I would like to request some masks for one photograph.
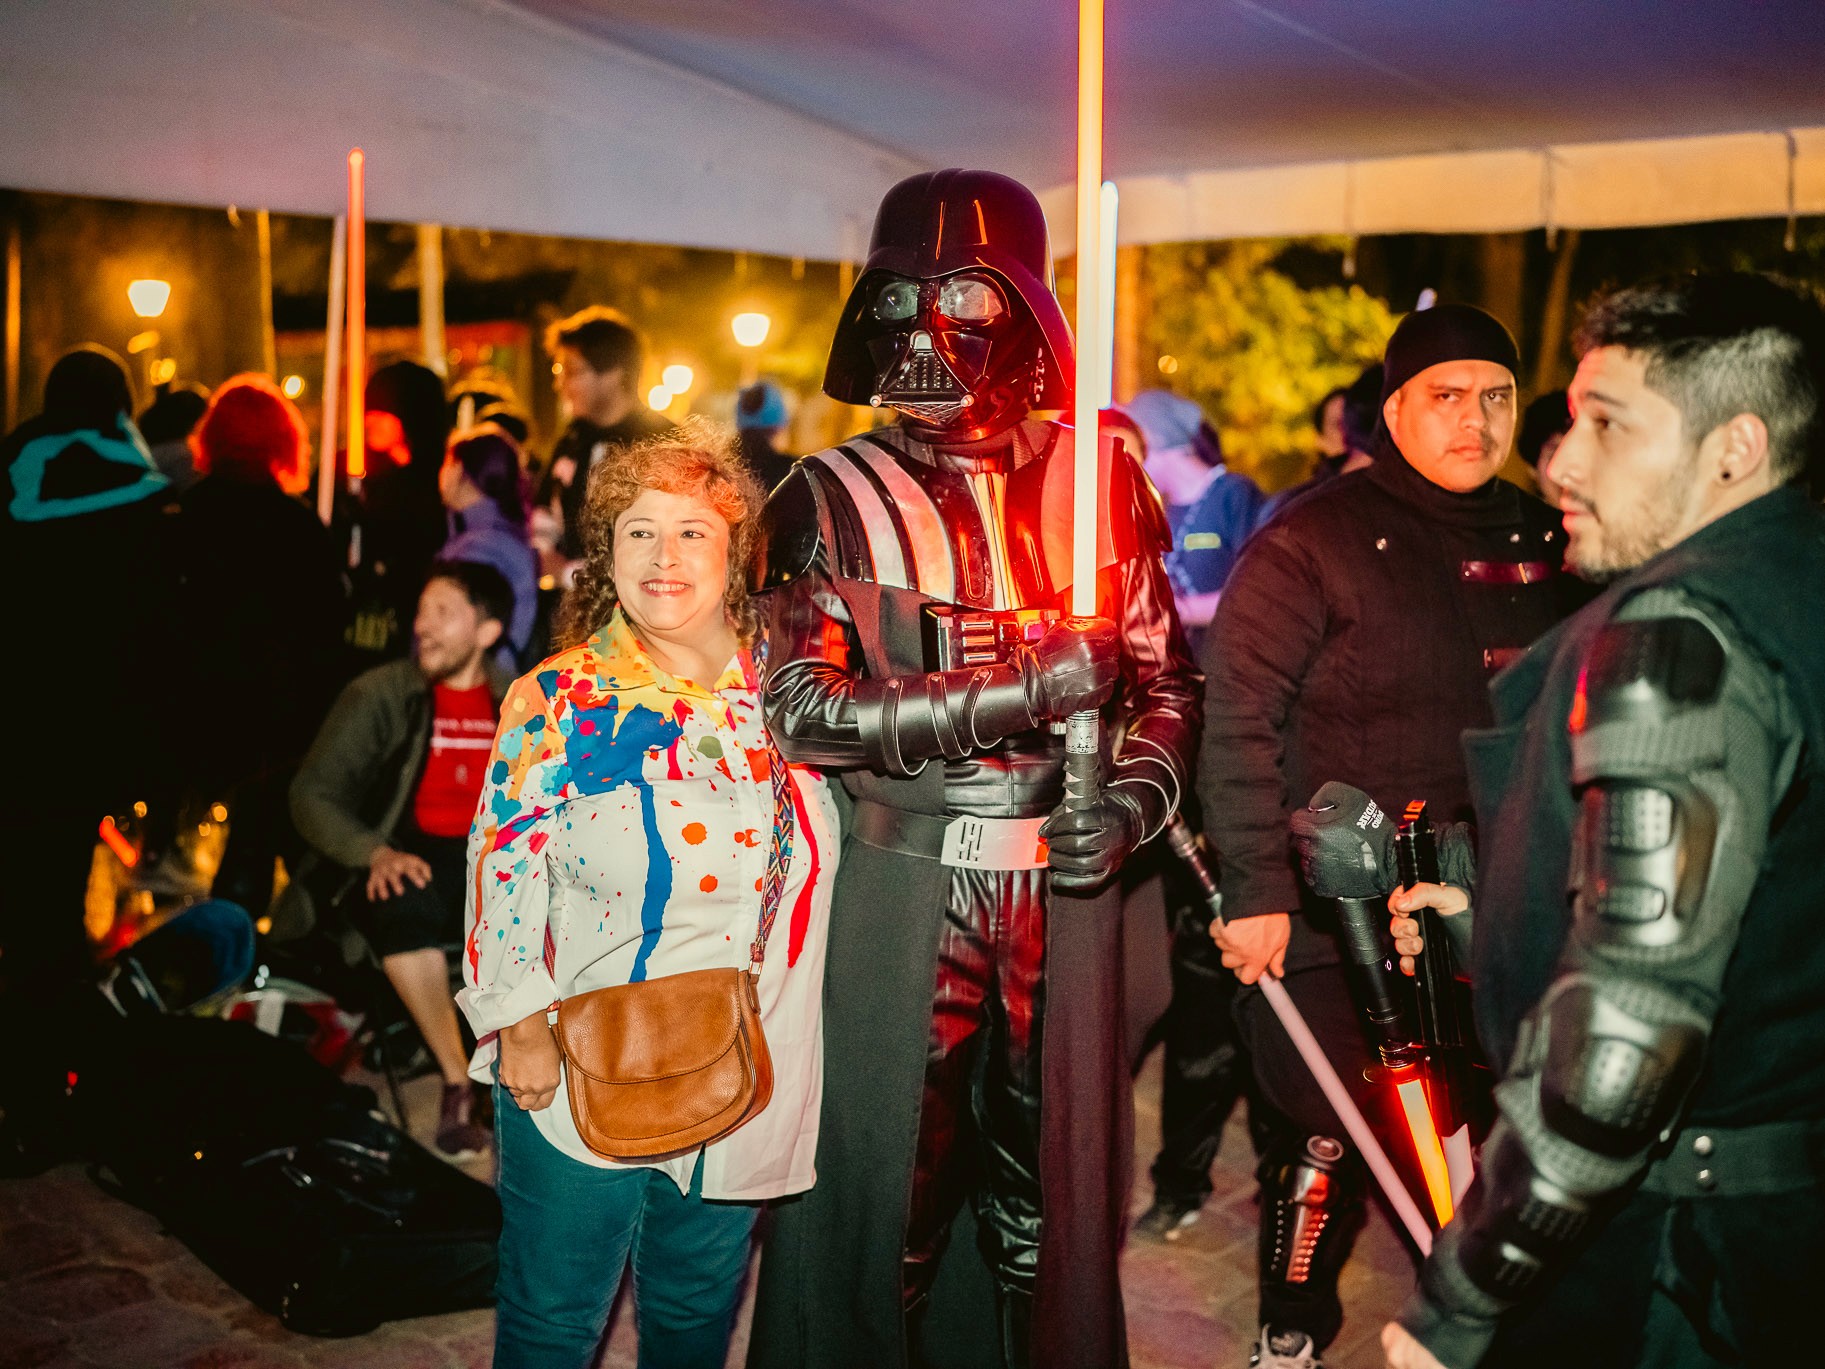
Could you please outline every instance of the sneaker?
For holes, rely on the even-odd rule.
[[[1171,1242],[1179,1239],[1184,1230],[1199,1220],[1200,1206],[1157,1195],[1152,1205],[1135,1221],[1133,1229],[1136,1235],[1145,1238]]]
[[[1277,1331],[1268,1325],[1263,1325],[1257,1342],[1251,1352],[1250,1369],[1322,1369],[1316,1345],[1308,1334],[1295,1330]]]
[[[466,1081],[460,1084],[447,1084],[443,1087],[439,1123],[434,1145],[441,1157],[453,1163],[463,1163],[478,1158],[488,1150],[491,1139],[490,1134],[475,1118],[473,1087]]]

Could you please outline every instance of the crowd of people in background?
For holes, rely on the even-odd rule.
[[[47,374],[41,409],[0,444],[15,648],[45,687],[14,734],[15,783],[5,792],[10,896],[44,913],[8,921],[0,967],[0,1027],[21,1041],[90,963],[81,916],[98,824],[137,802],[139,887],[177,897],[213,894],[250,910],[274,948],[315,941],[376,970],[442,1084],[435,1148],[453,1162],[477,1157],[503,1138],[503,1342],[590,1353],[612,1258],[583,1276],[543,1248],[551,1232],[620,1222],[633,1242],[689,1242],[713,1277],[708,1316],[642,1329],[705,1359],[726,1343],[758,1200],[805,1189],[817,1138],[820,947],[797,975],[774,968],[761,997],[802,1029],[768,1124],[671,1166],[577,1177],[556,1155],[595,1164],[562,1107],[545,1001],[590,987],[582,950],[545,941],[548,899],[596,900],[593,839],[560,835],[554,814],[668,800],[728,826],[740,897],[719,887],[695,819],[670,863],[701,882],[672,905],[718,932],[772,868],[753,840],[780,756],[764,722],[744,568],[763,496],[796,475],[781,387],[761,379],[738,391],[727,442],[675,425],[641,401],[642,336],[615,310],[594,306],[552,325],[545,342],[568,421],[543,462],[529,452],[530,421],[511,388],[488,374],[447,382],[417,361],[385,363],[366,382],[365,472],[340,481],[327,522],[308,501],[310,431],[296,404],[265,374],[163,389],[141,410],[122,360],[94,344],[69,350]],[[1489,681],[1597,592],[1567,561],[1566,506],[1592,526],[1597,473],[1556,458],[1582,400],[1553,390],[1519,410],[1515,340],[1483,310],[1446,303],[1406,316],[1377,362],[1315,402],[1310,476],[1270,495],[1224,461],[1222,438],[1194,400],[1153,388],[1103,413],[1104,431],[1142,466],[1157,498],[1165,584],[1158,627],[1187,689],[1203,688],[1202,751],[1173,806],[1222,853],[1220,920],[1152,830],[1113,858],[1128,887],[1162,885],[1169,961],[1161,1147],[1138,1237],[1174,1241],[1199,1217],[1228,1114],[1247,1098],[1261,1186],[1257,1366],[1308,1369],[1341,1329],[1338,1282],[1371,1191],[1362,1157],[1254,985],[1277,978],[1371,1120],[1383,1108],[1331,897],[1289,856],[1306,800],[1327,780],[1353,786],[1373,814],[1423,796],[1442,825],[1472,822],[1475,775],[1459,739],[1490,723]],[[647,706],[657,729],[620,772],[565,757],[558,719]],[[8,1148],[29,1152],[38,1104],[61,1089],[54,1060],[22,1049],[0,1059]],[[208,887],[179,857],[178,817],[202,803],[226,807],[231,835]],[[800,839],[835,849],[836,803],[806,760],[826,754],[794,735]],[[710,802],[665,747],[684,735],[739,786]],[[512,861],[550,840],[577,856],[562,888],[530,885]],[[855,632],[851,617],[796,637],[803,672],[829,687],[830,665],[810,647]],[[1405,1314],[1409,1331],[1439,1337],[1435,1323],[1464,1291],[1429,1287]],[[1513,449],[1538,493],[1495,478]],[[810,908],[817,859],[783,893]],[[836,598],[801,582],[792,593],[829,615]],[[648,807],[643,860],[668,854]],[[716,525],[721,543],[651,549]],[[1072,832],[1041,830],[1067,853]]]
[[[237,374],[214,388],[169,382],[139,408],[126,363],[97,344],[72,348],[47,373],[41,410],[6,437],[1,453],[8,566],[38,590],[20,603],[14,639],[35,678],[69,677],[72,694],[43,703],[59,720],[20,739],[20,763],[46,778],[35,795],[6,800],[23,851],[21,901],[73,910],[7,936],[6,999],[30,1011],[36,986],[78,978],[89,957],[80,913],[99,819],[140,806],[136,884],[167,900],[212,892],[270,920],[275,941],[352,927],[378,962],[447,1085],[439,1148],[456,1158],[487,1147],[448,990],[449,952],[462,938],[461,852],[504,682],[549,653],[553,616],[582,556],[578,522],[591,469],[624,443],[672,429],[636,395],[645,350],[639,332],[615,310],[594,306],[553,325],[546,340],[568,424],[543,463],[528,451],[528,410],[504,379],[483,371],[447,383],[416,360],[381,364],[365,386],[365,474],[341,481],[327,526],[312,508],[310,434],[302,412],[269,375]],[[776,448],[787,414],[779,386],[764,380],[741,392],[735,419],[757,478],[776,482],[791,460]],[[220,865],[206,882],[179,849],[179,820],[220,803],[231,815]]]

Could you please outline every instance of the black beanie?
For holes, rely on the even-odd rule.
[[[1489,313],[1470,305],[1448,304],[1406,314],[1395,330],[1385,349],[1382,403],[1416,375],[1439,363],[1467,360],[1487,361],[1504,367],[1518,378],[1519,360],[1515,342],[1505,326]]]

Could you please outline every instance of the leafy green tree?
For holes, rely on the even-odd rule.
[[[1332,387],[1347,384],[1380,356],[1397,319],[1386,303],[1353,284],[1304,286],[1280,266],[1290,244],[1283,239],[1158,245],[1145,250],[1142,267],[1144,311],[1140,325],[1139,370],[1148,380],[1198,401],[1221,434],[1227,461],[1272,492],[1302,479],[1316,459],[1312,407]],[[1337,253],[1345,244],[1340,238],[1299,245]]]

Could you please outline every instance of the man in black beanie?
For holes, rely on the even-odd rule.
[[[1477,308],[1445,305],[1404,318],[1386,348],[1380,459],[1361,470],[1337,476],[1285,508],[1241,553],[1204,645],[1207,717],[1198,784],[1208,835],[1221,857],[1225,923],[1212,929],[1226,963],[1251,987],[1265,973],[1279,975],[1344,1077],[1373,1108],[1362,1074],[1370,1056],[1342,969],[1330,909],[1301,888],[1290,852],[1288,818],[1327,780],[1345,780],[1396,814],[1412,799],[1426,800],[1435,823],[1469,818],[1471,802],[1458,735],[1489,723],[1488,678],[1561,617],[1563,536],[1556,512],[1494,476],[1512,445],[1516,414],[1516,347],[1502,323]],[[1364,1166],[1257,988],[1236,999],[1238,1033],[1254,1061],[1261,1092],[1284,1119],[1261,1165],[1260,1336],[1250,1363],[1270,1369],[1312,1369],[1343,1323],[1336,1282],[1362,1218]]]

